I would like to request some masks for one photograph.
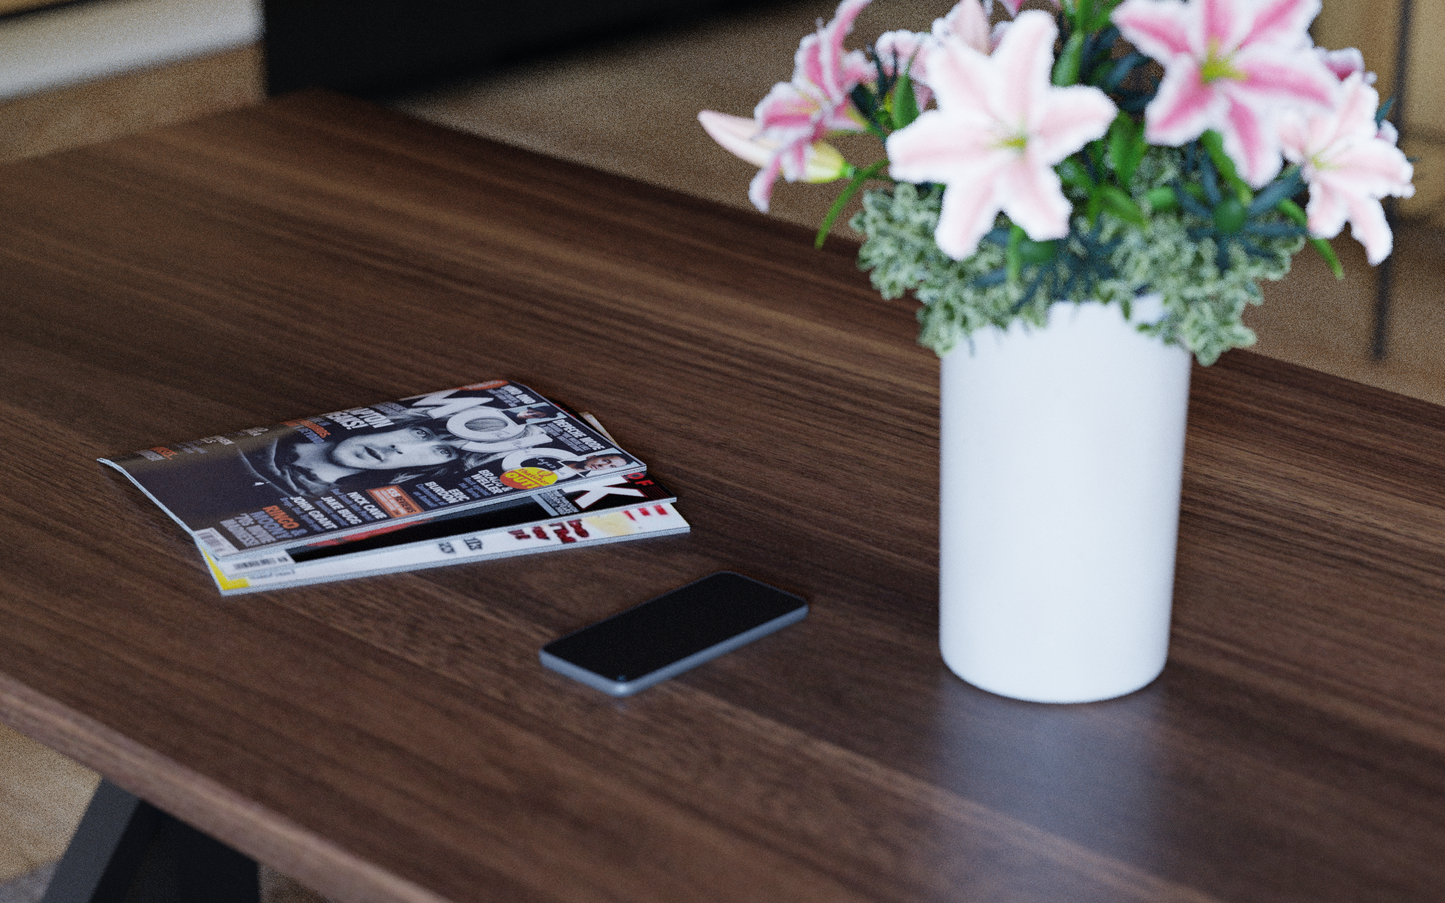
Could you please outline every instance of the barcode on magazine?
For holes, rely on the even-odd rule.
[[[260,558],[250,559],[234,562],[228,562],[225,566],[227,571],[236,572],[281,566],[290,566],[295,564],[294,560],[288,555],[283,554]]]
[[[217,530],[208,528],[196,531],[195,535],[198,540],[204,544],[206,548],[211,554],[219,557],[233,554],[237,551],[236,547]]]

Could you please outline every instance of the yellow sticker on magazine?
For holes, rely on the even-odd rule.
[[[505,485],[519,489],[536,489],[551,485],[557,481],[558,477],[556,473],[545,468],[535,467],[523,467],[503,472],[499,477]]]

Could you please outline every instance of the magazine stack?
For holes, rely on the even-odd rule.
[[[498,380],[100,459],[120,471],[192,536],[222,594],[240,593],[686,532],[690,527],[674,507],[675,496],[648,474],[646,464],[621,448],[592,416],[576,413],[514,381]]]

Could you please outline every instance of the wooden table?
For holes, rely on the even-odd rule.
[[[427,126],[347,98],[312,94],[0,170],[4,488],[0,490],[0,718],[235,848],[345,901],[1284,901],[1426,901],[1445,895],[1445,410],[1242,352],[1194,374],[1171,664],[1157,683],[1123,700],[1052,708],[990,697],[949,675],[936,652],[936,359],[915,345],[910,305],[879,301],[842,240],[819,252],[793,227]],[[496,376],[513,377],[595,413],[679,492],[691,535],[222,600],[179,530],[95,457]],[[734,568],[808,597],[808,621],[624,702],[541,669],[536,651],[548,638],[719,568]]]

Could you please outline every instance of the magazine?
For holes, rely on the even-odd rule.
[[[570,489],[605,485],[624,474],[644,473],[647,467],[587,420],[517,382],[497,380],[166,446],[158,446],[100,461],[119,470],[179,524],[214,559],[271,555],[277,550],[375,532],[379,526],[407,525],[533,496],[566,486]]]
[[[222,559],[224,572],[231,574],[405,546],[410,544],[452,539],[462,534],[486,532],[502,528],[523,527],[580,514],[592,514],[641,506],[647,503],[668,503],[676,501],[676,496],[662,484],[644,472],[608,478],[603,484],[596,481],[573,484],[518,499],[504,501],[440,519],[396,526],[384,526],[370,532],[337,539],[324,539],[273,551],[267,555],[234,556]]]
[[[534,524],[458,534],[451,537],[267,567],[230,569],[234,564],[248,565],[254,562],[217,560],[199,541],[198,546],[221,593],[227,595],[301,586],[339,580],[637,539],[684,533],[691,528],[670,503],[660,502],[642,506],[554,519]]]

